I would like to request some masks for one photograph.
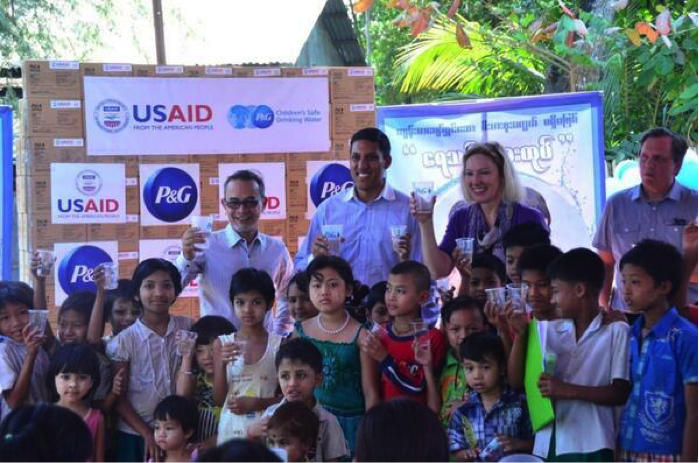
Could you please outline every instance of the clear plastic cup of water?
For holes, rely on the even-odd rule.
[[[186,357],[192,354],[195,345],[197,337],[197,333],[191,331],[183,330],[178,330],[176,334],[176,348],[178,356]]]
[[[485,290],[488,301],[493,303],[501,310],[505,309],[504,308],[507,294],[507,290],[504,286],[499,288],[491,288]]]
[[[406,235],[407,231],[407,225],[392,225],[390,229],[392,244],[394,251],[398,252],[398,246],[401,238]]]
[[[512,302],[514,309],[520,311],[526,311],[526,297],[528,290],[528,285],[523,283],[513,283],[507,285],[507,294],[509,298]]]
[[[340,251],[341,241],[343,237],[343,225],[322,225],[321,230],[322,235],[329,241],[329,250],[330,254],[335,255],[339,255]]]
[[[118,267],[118,263],[114,262],[105,262],[99,265],[104,269],[105,279],[105,289],[111,290],[119,288],[118,287],[119,274]]]
[[[417,211],[429,211],[431,204],[432,199],[434,196],[435,189],[433,181],[421,181],[419,182],[413,182],[412,186],[416,204]]]
[[[213,224],[214,220],[213,215],[208,215],[206,216],[191,216],[191,226],[199,229],[199,234],[203,236],[206,242],[202,243],[197,243],[196,246],[201,249],[205,249],[209,248],[210,242],[210,237],[213,230]]]
[[[39,336],[43,336],[45,332],[45,328],[48,320],[48,310],[29,310],[29,323],[33,328],[37,330]]]
[[[411,322],[411,326],[413,330],[413,335],[417,342],[420,349],[430,349],[429,328],[429,323],[423,320],[415,320]]]
[[[473,253],[474,247],[474,239],[465,237],[456,239],[456,244],[459,249],[466,259],[472,260]]]
[[[39,264],[37,271],[37,276],[49,276],[56,260],[56,257],[53,251],[47,250],[37,250],[36,253]]]

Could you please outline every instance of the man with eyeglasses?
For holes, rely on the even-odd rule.
[[[208,240],[197,228],[189,228],[182,238],[182,253],[175,262],[181,273],[184,286],[198,276],[201,315],[218,315],[227,318],[238,328],[240,323],[234,312],[229,296],[231,278],[236,271],[248,267],[266,271],[274,280],[276,291],[276,310],[267,312],[264,327],[270,332],[283,335],[291,331],[293,321],[289,313],[286,295],[286,288],[293,273],[293,263],[285,244],[280,240],[260,232],[259,227],[260,216],[266,205],[265,186],[261,176],[249,170],[240,170],[228,177],[224,185],[224,196],[221,200],[229,222],[227,228],[212,233],[208,239],[209,247],[202,249],[198,246]]]

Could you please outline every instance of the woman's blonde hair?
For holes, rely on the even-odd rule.
[[[507,155],[502,145],[497,142],[487,142],[485,143],[475,143],[470,145],[463,156],[461,179],[460,180],[462,193],[466,202],[470,203],[474,202],[466,186],[464,176],[464,171],[467,160],[472,156],[478,154],[483,155],[491,159],[497,167],[501,182],[501,199],[504,203],[508,204],[521,201],[523,197],[523,190],[519,178],[512,162]]]

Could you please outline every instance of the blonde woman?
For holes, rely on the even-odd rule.
[[[419,224],[421,233],[421,243],[424,262],[429,268],[434,278],[443,278],[450,274],[455,265],[460,268],[467,264],[456,245],[456,240],[463,237],[474,238],[474,254],[482,252],[492,253],[504,262],[505,258],[502,239],[506,232],[513,226],[529,222],[539,223],[543,229],[548,229],[540,212],[522,203],[523,193],[517,174],[511,161],[500,144],[496,142],[471,144],[463,156],[463,170],[461,180],[462,193],[468,205],[455,212],[450,219],[441,244],[437,245],[433,223],[434,199],[427,210],[417,210],[414,196],[411,199],[411,213]]]

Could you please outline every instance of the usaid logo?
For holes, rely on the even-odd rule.
[[[188,216],[194,209],[198,200],[198,186],[187,172],[178,168],[168,167],[155,171],[146,182],[143,191],[143,200],[150,214],[159,220],[170,223],[179,222]]]
[[[335,163],[331,163],[318,170],[311,180],[310,187],[310,195],[313,202],[317,207],[329,197],[347,189],[353,187],[352,177],[349,169],[343,165]]]
[[[161,256],[162,258],[171,262],[174,262],[180,254],[181,254],[182,250],[181,246],[177,245],[172,245],[166,247],[163,251]]]
[[[95,170],[84,170],[77,173],[75,181],[76,187],[79,192],[87,196],[92,196],[98,193],[102,187],[103,182],[101,177]]]
[[[83,245],[72,250],[64,256],[59,265],[57,270],[59,283],[63,291],[69,295],[77,291],[88,290],[86,291],[96,292],[96,287],[93,282],[93,269],[99,264],[113,261],[109,254],[101,248],[91,245]]]
[[[130,120],[129,112],[126,106],[118,100],[112,99],[107,99],[99,102],[94,112],[94,118],[98,126],[104,131],[110,133],[116,133],[126,128]]]
[[[274,112],[268,105],[261,105],[257,106],[253,105],[246,106],[240,105],[234,105],[229,110],[227,114],[228,121],[234,128],[239,130],[247,128],[253,128],[265,129],[271,126],[274,122],[275,118]]]

